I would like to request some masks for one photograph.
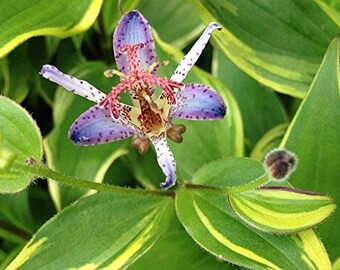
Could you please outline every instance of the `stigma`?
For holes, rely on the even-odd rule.
[[[124,73],[120,71],[113,70],[109,70],[104,73],[105,76],[110,77],[116,75],[120,77],[121,81],[117,86],[113,87],[111,92],[98,104],[102,107],[109,106],[113,117],[117,119],[120,116],[117,108],[117,101],[120,93],[127,90],[133,93],[131,96],[139,101],[139,100],[143,100],[149,103],[153,110],[158,110],[157,106],[153,100],[152,97],[155,87],[160,87],[165,93],[167,99],[170,104],[176,104],[176,98],[174,93],[174,89],[179,89],[183,87],[183,84],[176,82],[164,77],[159,77],[152,72],[160,66],[167,65],[167,62],[156,62],[150,65],[148,69],[144,70],[139,64],[137,51],[144,48],[144,44],[142,43],[131,45],[125,45],[121,46],[120,51],[124,54],[129,65],[129,73]]]

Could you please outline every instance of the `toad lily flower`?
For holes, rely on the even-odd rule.
[[[131,142],[132,146],[138,149],[141,154],[146,154],[152,141],[156,151],[158,163],[166,177],[165,182],[160,183],[161,189],[168,189],[176,183],[176,164],[166,140],[167,137],[176,142],[182,142],[182,134],[185,130],[185,125],[173,125],[172,118],[181,118],[193,120],[213,120],[222,119],[226,113],[226,107],[220,95],[209,87],[195,83],[185,84],[181,82],[197,60],[209,39],[214,29],[221,29],[217,23],[211,23],[206,29],[190,51],[182,60],[170,79],[158,77],[156,73],[159,66],[165,63],[157,61],[152,33],[147,20],[137,11],[131,11],[122,17],[114,33],[113,40],[114,53],[118,70],[109,70],[104,73],[107,77],[118,75],[122,81],[107,95],[88,83],[63,73],[53,66],[49,65],[43,65],[40,74],[44,77],[58,84],[68,90],[98,104],[86,111],[74,122],[69,131],[69,137],[78,145],[94,145],[123,139],[134,135],[138,136]],[[119,93],[127,90],[132,100],[132,106],[118,102]],[[158,97],[155,92],[155,87],[160,87],[163,91]]]

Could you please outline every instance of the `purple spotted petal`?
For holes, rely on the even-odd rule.
[[[182,118],[186,119],[195,120],[214,120],[221,119],[225,116],[226,112],[226,106],[221,96],[214,90],[206,86],[201,84],[188,84],[182,89],[178,92],[176,97],[177,103],[172,117]]]
[[[91,101],[98,103],[106,97],[104,93],[97,89],[93,86],[85,81],[80,80],[72,76],[65,74],[52,65],[44,65],[41,70],[40,73],[43,77],[63,87],[67,90],[81,96],[86,98]]]
[[[158,163],[166,177],[166,180],[160,184],[161,189],[165,190],[175,185],[176,181],[176,164],[172,153],[167,143],[165,134],[163,133],[162,135],[157,138],[151,138],[152,143],[153,143],[156,150],[157,158]]]
[[[136,133],[134,129],[124,124],[120,118],[116,119],[111,117],[110,110],[105,108],[100,108],[97,104],[86,111],[74,122],[69,131],[69,137],[75,144],[80,145],[93,145],[105,143],[113,141],[118,140],[124,139],[133,135]]]
[[[144,43],[144,48],[138,50],[138,57],[142,68],[143,68],[146,72],[151,64],[157,61],[156,57],[154,41],[152,35],[151,29],[148,22],[139,11],[135,10],[124,15],[118,24],[113,36],[113,45],[116,63],[117,63],[118,70],[124,73],[129,73],[129,67],[124,54],[120,53],[120,49],[122,45],[132,45],[140,43]],[[156,71],[154,69],[154,74]]]
[[[218,24],[214,22],[213,22],[208,25],[203,33],[190,50],[183,58],[178,66],[175,70],[173,74],[170,79],[177,82],[182,82],[192,67],[194,65],[201,54],[206,45],[209,40],[212,33],[215,29],[221,30],[221,26]]]

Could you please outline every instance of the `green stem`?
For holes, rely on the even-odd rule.
[[[207,190],[228,195],[233,195],[242,192],[254,189],[259,187],[263,185],[269,181],[269,177],[266,173],[259,178],[254,181],[247,184],[243,186],[232,187],[228,187],[208,186],[201,185],[187,184],[184,186],[187,188],[192,189]]]
[[[72,176],[68,176],[53,170],[43,164],[33,165],[25,165],[21,163],[16,162],[13,167],[13,171],[18,171],[22,173],[28,172],[37,175],[41,177],[48,178],[69,186],[77,187],[83,189],[90,189],[99,191],[103,192],[135,194],[143,195],[148,194],[156,195],[161,196],[166,196],[175,197],[175,191],[148,190],[140,189],[134,189],[121,187],[100,183],[90,181],[77,178]],[[211,191],[226,195],[232,195],[249,190],[254,189],[263,185],[269,181],[269,176],[265,174],[254,181],[243,186],[231,187],[226,187],[210,186],[190,184],[191,183],[184,184],[185,188],[191,189]],[[180,182],[184,181],[179,177]]]
[[[42,164],[29,166],[30,165],[24,165],[20,163],[15,163],[14,168],[13,169],[17,171],[26,172],[32,173],[41,177],[48,178],[69,186],[77,187],[83,189],[90,189],[99,191],[104,192],[109,192],[113,193],[120,192],[118,193],[138,194],[142,195],[149,194],[161,196],[169,196],[174,197],[174,192],[172,191],[151,190],[133,189],[115,186],[110,185],[101,183],[98,183],[90,181],[77,178],[72,176],[68,176],[53,170],[46,166]]]

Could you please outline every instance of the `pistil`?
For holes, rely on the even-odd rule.
[[[121,82],[117,86],[113,87],[111,91],[104,100],[99,103],[100,107],[110,106],[113,117],[117,119],[119,115],[116,104],[119,94],[123,91],[127,90],[135,92],[138,96],[142,96],[150,105],[154,110],[158,109],[156,105],[151,98],[149,93],[151,88],[158,86],[163,89],[167,95],[168,101],[172,104],[176,104],[176,99],[174,93],[175,88],[180,89],[183,85],[183,84],[164,78],[159,77],[152,73],[157,67],[167,65],[167,61],[160,62],[156,62],[150,65],[147,71],[145,71],[139,66],[137,51],[140,49],[144,48],[144,44],[140,43],[132,45],[123,45],[120,50],[124,53],[129,65],[129,74],[114,70],[108,70],[103,74],[107,77],[111,77],[114,75],[121,77]]]

